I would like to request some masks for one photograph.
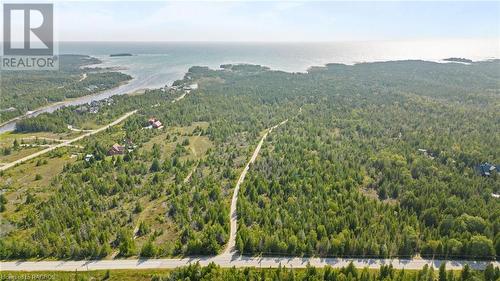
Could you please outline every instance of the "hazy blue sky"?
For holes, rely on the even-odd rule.
[[[110,2],[57,2],[55,15],[58,19],[58,27],[56,31],[59,40],[110,41],[296,41],[340,41],[363,40],[398,40],[462,38],[500,38],[500,2],[464,2],[460,1],[444,2],[259,2],[118,2]]]

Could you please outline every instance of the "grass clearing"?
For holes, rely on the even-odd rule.
[[[189,160],[196,162],[206,156],[208,149],[214,145],[207,136],[201,136],[199,130],[208,128],[209,123],[203,122],[197,122],[185,127],[175,127],[163,128],[161,132],[142,145],[141,151],[146,152],[150,152],[155,144],[160,148],[162,161],[167,161],[172,158],[178,146],[182,146],[184,151],[179,158],[183,163]],[[136,237],[135,241],[138,249],[153,235],[155,231],[158,233],[154,240],[156,245],[162,245],[166,243],[174,243],[178,238],[179,234],[176,224],[166,215],[169,209],[168,200],[164,195],[151,201],[147,195],[139,200],[144,207],[143,211],[134,218],[134,231],[138,230],[139,224],[144,221],[150,229],[150,233],[141,237]],[[173,183],[173,177],[164,184],[169,184]],[[185,145],[185,139],[189,140],[189,144]]]
[[[195,161],[200,159],[205,156],[209,148],[214,146],[207,136],[202,136],[200,130],[204,130],[208,128],[209,124],[208,122],[193,122],[190,126],[180,127],[175,127],[163,128],[164,132],[153,138],[143,145],[142,149],[149,152],[155,144],[159,146],[162,152],[162,159],[169,159],[176,149],[177,145],[183,146],[186,152],[185,154],[180,157],[180,160],[185,161],[190,160]],[[187,138],[190,144],[184,143]]]
[[[7,155],[0,155],[0,163],[5,164],[12,162],[42,150],[46,148],[47,147],[40,146],[38,147],[21,147],[15,150],[11,150],[11,153]]]
[[[59,144],[64,140],[72,139],[83,133],[79,132],[70,132],[58,134],[47,132],[25,133],[8,132],[6,133],[0,134],[0,165],[3,164],[9,163],[44,149],[51,145]],[[16,140],[19,146],[16,149],[13,145]],[[5,153],[5,149],[10,149],[9,153]]]
[[[212,143],[207,136],[191,136],[187,138],[189,139],[189,144],[187,147],[188,155],[181,159],[185,160],[189,159],[190,160],[196,160],[204,156],[210,147],[212,147]]]
[[[155,238],[155,242],[157,245],[169,242],[174,243],[178,236],[178,233],[175,225],[166,215],[168,210],[167,201],[165,197],[161,197],[155,200],[149,201],[143,211],[138,215],[136,221],[135,219],[136,230],[138,229],[139,225],[143,221],[147,223],[149,227],[151,232],[157,231],[161,234]],[[139,247],[149,239],[148,235],[144,235],[144,236],[136,238],[136,242]]]
[[[38,138],[40,140],[46,139],[48,140],[52,139],[55,140],[59,140],[70,139],[76,137],[81,134],[80,132],[71,131],[64,133],[41,132],[25,133],[9,132],[0,134],[0,147],[5,147],[12,146],[13,142],[17,139],[21,144],[21,140],[26,139],[34,139]]]
[[[76,161],[76,158],[71,158],[71,154],[76,152],[74,148],[66,148],[65,153],[60,157],[52,155],[50,153],[27,162],[23,163],[4,172],[0,180],[0,185],[7,198],[8,202],[6,206],[6,211],[2,213],[2,217],[6,218],[14,215],[16,209],[25,202],[27,193],[31,192],[36,198],[43,199],[48,197],[51,193],[49,186],[53,178],[62,172],[64,165]],[[35,175],[40,175],[41,178],[37,180]]]

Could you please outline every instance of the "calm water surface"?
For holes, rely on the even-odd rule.
[[[467,40],[383,42],[296,43],[189,43],[145,42],[60,42],[59,47],[59,54],[82,54],[94,56],[102,60],[101,67],[120,67],[121,71],[131,75],[133,79],[128,83],[117,88],[102,92],[98,94],[84,97],[43,108],[26,116],[31,117],[46,112],[52,112],[64,106],[84,104],[94,100],[99,100],[115,95],[125,94],[141,89],[162,87],[170,84],[175,80],[183,77],[190,66],[197,65],[218,68],[221,64],[230,63],[248,63],[265,65],[273,69],[291,72],[305,72],[309,67],[323,65],[327,63],[340,63],[351,64],[365,62],[416,59],[438,61],[450,57],[461,57],[477,60],[500,58],[500,40]],[[15,130],[15,122],[11,122],[0,127],[0,132]],[[130,53],[134,56],[114,57],[109,57],[114,53]]]

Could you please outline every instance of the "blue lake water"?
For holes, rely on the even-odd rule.
[[[114,66],[127,68],[123,71],[136,78],[129,87],[134,88],[149,87],[161,87],[182,77],[191,65],[200,65],[216,68],[225,63],[248,63],[264,65],[275,69],[293,72],[299,71],[304,72],[311,66],[323,65],[327,63],[341,63],[350,64],[364,62],[415,59],[437,61],[450,57],[463,57],[475,60],[481,60],[500,57],[500,40],[451,40],[441,41],[437,40],[393,42],[349,42],[327,43],[208,43],[126,42],[120,43],[110,42],[106,43],[102,42],[88,43],[68,42],[59,44],[60,53],[88,54],[98,57],[104,62],[101,66]],[[132,53],[133,57],[108,57],[114,53]]]
[[[63,42],[59,43],[59,54],[82,54],[94,56],[102,60],[101,67],[118,67],[121,71],[131,75],[133,79],[128,83],[117,88],[94,95],[88,96],[46,107],[31,113],[25,117],[32,117],[44,112],[52,112],[64,106],[81,104],[115,95],[130,93],[140,89],[162,87],[170,84],[177,79],[182,78],[190,66],[196,65],[217,68],[222,64],[229,63],[248,63],[265,65],[273,69],[291,72],[305,72],[310,66],[319,66],[328,63],[341,63],[350,64],[366,62],[415,59],[437,61],[450,57],[461,57],[477,60],[500,58],[500,40],[495,38],[490,40],[442,40],[355,42],[317,43],[189,43],[157,42]],[[15,129],[15,122],[11,122],[0,127],[0,133]],[[134,56],[112,57],[108,56],[115,53],[130,53]]]

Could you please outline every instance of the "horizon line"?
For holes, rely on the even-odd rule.
[[[352,43],[375,42],[393,42],[436,41],[466,41],[483,40],[500,41],[500,37],[469,37],[463,38],[458,37],[454,38],[425,38],[403,39],[364,39],[342,40],[306,40],[302,41],[286,40],[274,40],[276,41],[268,40],[58,40],[52,42],[54,43]],[[0,40],[1,45],[3,45],[4,40]]]

